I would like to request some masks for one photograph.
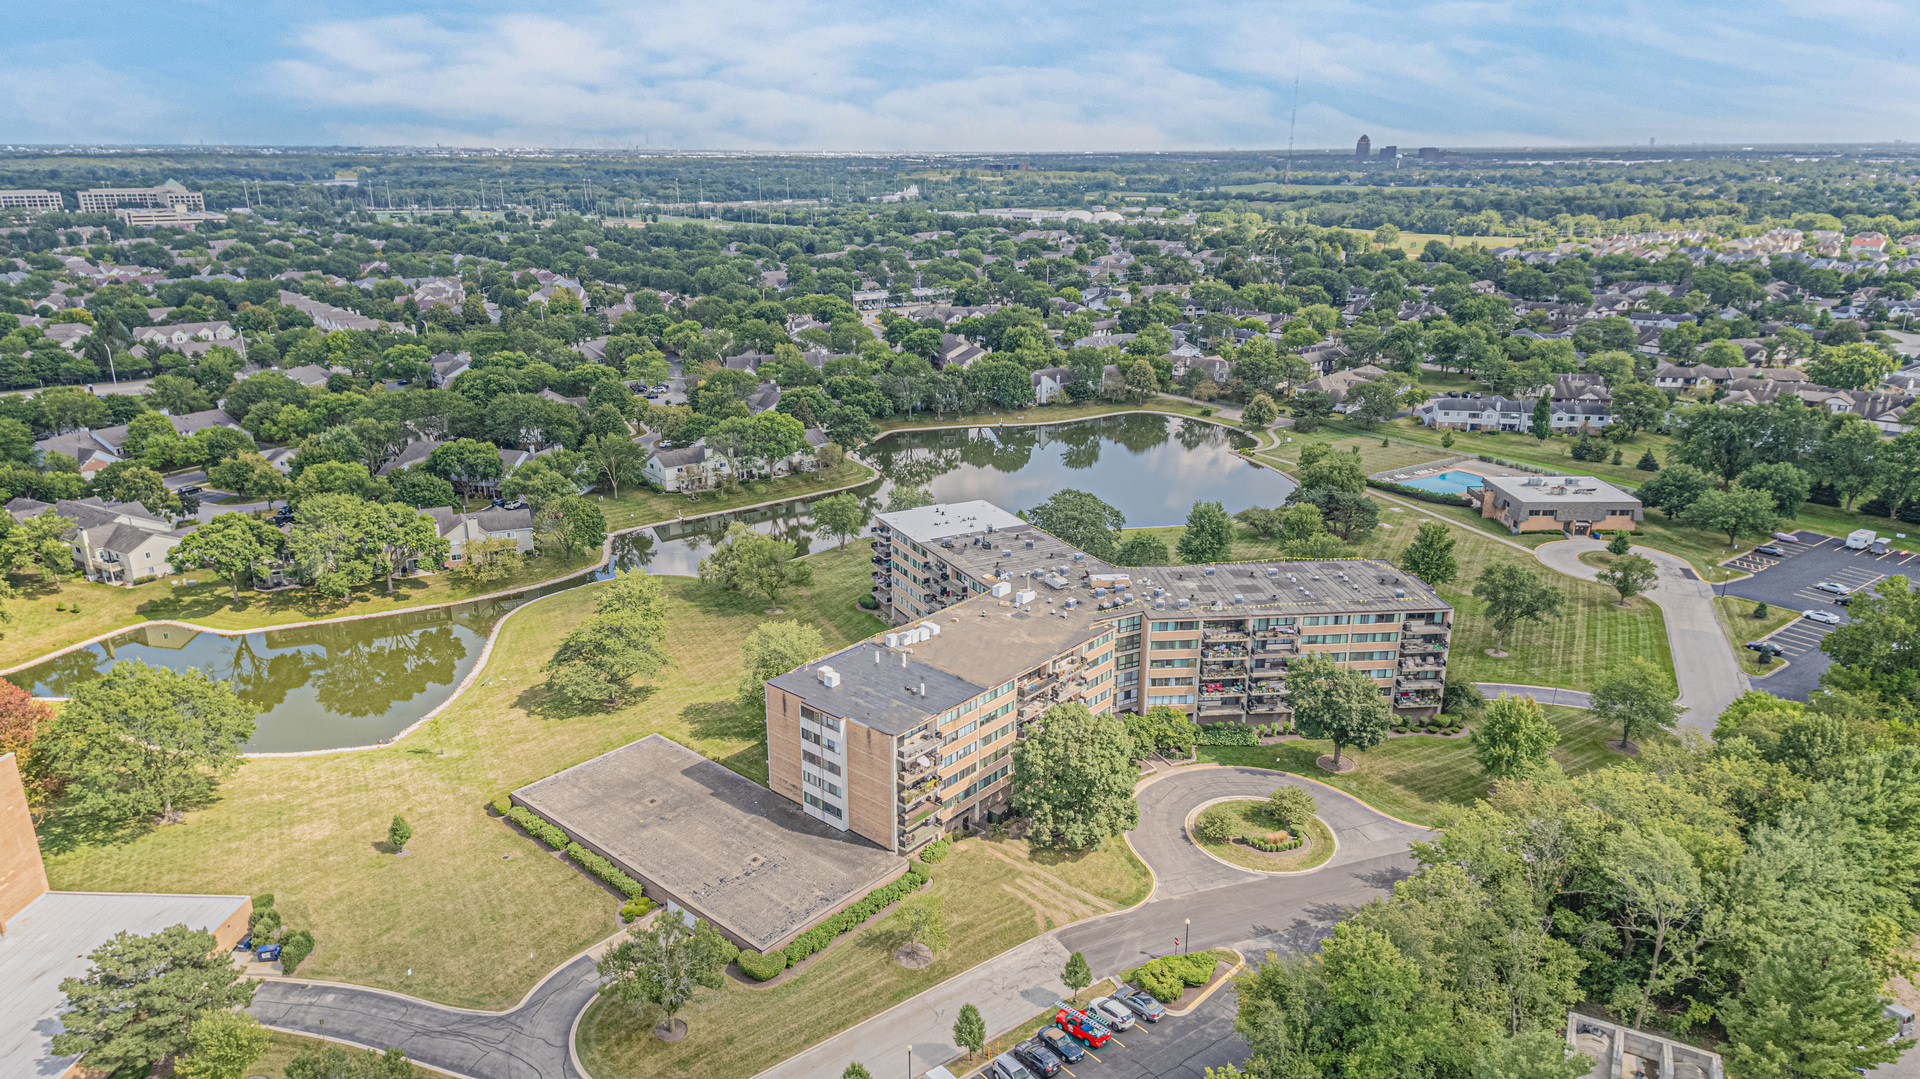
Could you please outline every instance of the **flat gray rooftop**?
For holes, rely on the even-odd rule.
[[[898,856],[805,815],[795,803],[661,735],[656,733],[513,792],[513,798],[647,885],[649,895],[670,900],[706,918],[737,941],[762,951],[783,946],[799,933],[896,876],[905,864]]]
[[[177,924],[212,933],[249,899],[244,896],[226,896],[49,892],[38,897],[7,924],[7,931],[0,935],[0,1079],[58,1079],[77,1058],[53,1056],[50,1039],[61,1030],[57,1015],[65,1002],[59,984],[66,978],[83,976],[92,965],[85,957],[121,930],[144,936]]]

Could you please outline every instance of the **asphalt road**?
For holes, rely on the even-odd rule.
[[[1802,531],[1800,544],[1781,544],[1785,556],[1775,557],[1750,552],[1726,564],[1750,571],[1752,576],[1717,587],[1725,594],[1762,602],[1779,609],[1801,611],[1810,609],[1834,612],[1846,623],[1846,608],[1836,604],[1837,595],[1814,587],[1821,582],[1839,583],[1854,591],[1870,587],[1893,574],[1920,575],[1920,553],[1906,554],[1898,548],[1880,556],[1846,548],[1840,539]],[[1833,627],[1803,618],[1785,626],[1770,639],[1782,647],[1786,665],[1773,674],[1752,677],[1753,687],[1786,699],[1803,700],[1819,685],[1819,678],[1831,662],[1818,645]],[[1910,551],[1920,551],[1920,541],[1895,541]]]
[[[580,956],[550,975],[517,1007],[505,1012],[483,1012],[452,1008],[396,994],[331,983],[267,980],[259,986],[250,1010],[263,1024],[283,1031],[329,1038],[375,1049],[398,1046],[417,1062],[468,1079],[587,1079],[573,1068],[567,1046],[575,1018],[594,997],[598,985],[592,956]]]

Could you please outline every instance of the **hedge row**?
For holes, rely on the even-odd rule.
[[[1201,725],[1197,744],[1211,746],[1254,746],[1259,744],[1261,733],[1257,727],[1238,723],[1217,723]]]
[[[564,832],[522,806],[513,806],[507,817],[535,838],[551,847],[564,850],[571,859],[597,878],[630,898],[640,898],[643,894],[643,886],[608,861],[576,843],[571,843]]]
[[[283,974],[292,974],[312,951],[315,945],[313,934],[305,929],[297,929],[283,935],[280,942],[282,949],[280,959]]]
[[[896,881],[873,892],[817,926],[799,935],[784,951],[787,965],[794,965],[828,946],[837,936],[854,928],[884,908],[903,899],[924,885],[929,876],[917,865],[910,862],[907,873]]]
[[[777,950],[764,954],[750,950],[743,950],[736,958],[737,965],[744,974],[756,981],[764,982],[776,976],[787,968],[787,956],[785,951]]]
[[[1428,503],[1458,507],[1471,507],[1474,503],[1464,495],[1435,492],[1392,482],[1369,479],[1366,482],[1368,486],[1392,493],[1398,496]]]
[[[1210,978],[1216,966],[1216,957],[1209,952],[1180,955],[1170,955],[1159,957],[1126,974],[1126,978],[1161,1002],[1170,1003],[1178,1000],[1187,986],[1203,986]]]
[[[1258,850],[1269,853],[1280,853],[1296,849],[1304,844],[1304,836],[1296,836],[1285,842],[1277,843],[1270,843],[1262,837],[1249,836],[1245,838],[1248,845]]]

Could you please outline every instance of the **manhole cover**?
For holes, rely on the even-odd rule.
[[[645,799],[643,804],[649,807],[656,806],[660,804],[662,800],[659,796],[654,796]]]

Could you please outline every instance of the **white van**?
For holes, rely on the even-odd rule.
[[[1845,547],[1851,549],[1865,549],[1878,538],[1876,530],[1872,529],[1858,529],[1849,533],[1844,542]]]

